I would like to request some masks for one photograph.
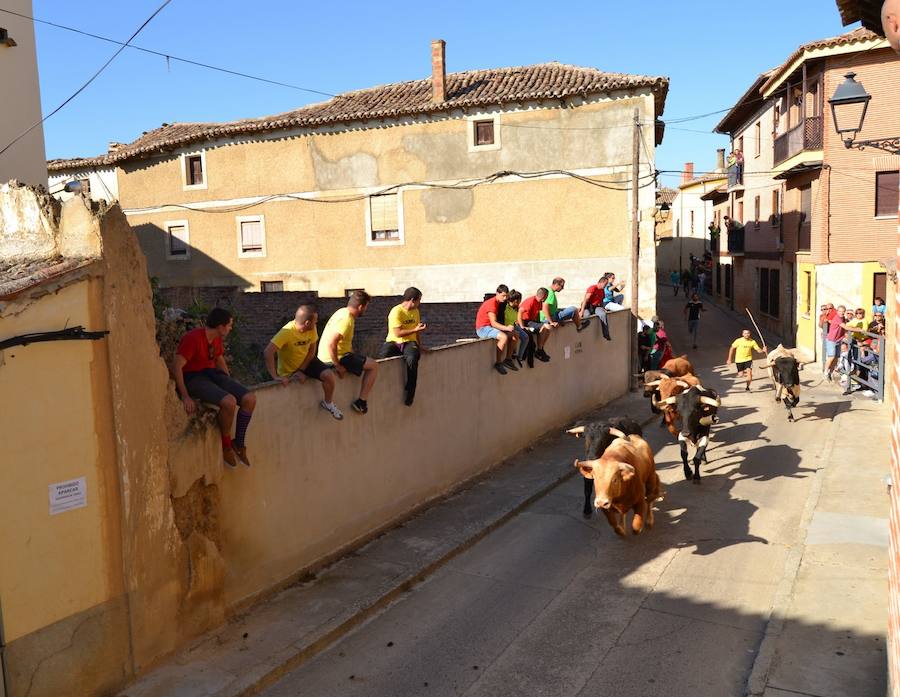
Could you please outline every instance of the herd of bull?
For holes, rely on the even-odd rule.
[[[652,449],[644,439],[641,425],[630,418],[616,417],[603,422],[571,428],[568,433],[585,439],[585,460],[575,460],[575,466],[584,478],[584,517],[591,517],[595,508],[602,511],[616,534],[624,537],[627,512],[633,511],[631,528],[634,534],[640,534],[644,527],[653,528],[653,504],[664,496],[656,470]],[[711,427],[717,422],[721,399],[715,390],[702,386],[687,355],[666,361],[661,370],[644,372],[644,393],[654,414],[662,414],[662,424],[678,439],[685,478],[698,485],[701,481],[700,464],[705,462]],[[799,403],[800,385],[798,372],[801,362],[792,351],[779,346],[767,356],[767,368],[776,388],[776,401],[783,399],[789,420],[794,421],[791,409]],[[689,444],[694,450],[693,459],[689,458]]]

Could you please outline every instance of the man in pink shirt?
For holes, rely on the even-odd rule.
[[[828,321],[827,326],[828,328],[825,341],[825,351],[827,359],[825,378],[830,382],[834,368],[839,356],[838,347],[846,332],[843,326],[845,310],[845,306],[838,306],[835,313]]]

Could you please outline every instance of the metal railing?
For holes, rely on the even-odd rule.
[[[863,331],[857,331],[852,334],[864,334],[868,339],[861,341],[848,334],[845,340],[849,347],[847,361],[850,371],[842,373],[848,376],[847,389],[852,391],[853,383],[857,384],[861,390],[871,390],[874,394],[874,399],[884,401],[884,347],[885,335]]]
[[[729,189],[743,185],[743,167],[737,164],[732,164],[727,169],[727,186]]]
[[[805,118],[802,122],[785,133],[776,137],[774,143],[774,165],[779,164],[796,154],[805,150],[814,150],[821,149],[823,145],[823,116],[813,116]]]
[[[727,233],[727,248],[729,253],[744,253],[745,234],[745,230],[742,228],[735,230],[729,230]]]

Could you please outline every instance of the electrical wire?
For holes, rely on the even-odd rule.
[[[9,14],[37,23],[46,25],[106,42],[128,47],[143,52],[175,61],[232,75],[265,83],[329,97],[338,96],[330,93],[245,73],[226,68],[176,56],[155,50],[131,44],[124,43],[112,38],[96,34],[73,27],[33,17],[0,7],[0,11]]]
[[[33,124],[23,132],[8,143],[0,150],[0,157],[6,152],[16,143],[37,127],[41,125],[61,110],[90,85],[115,59],[130,43],[172,0],[164,0],[160,6],[138,27],[126,42],[122,44],[104,64],[84,83],[73,93],[48,114]]]

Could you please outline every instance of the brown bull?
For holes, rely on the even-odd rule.
[[[652,529],[654,522],[652,504],[662,497],[659,478],[656,472],[653,454],[648,444],[640,436],[628,435],[614,440],[598,459],[583,461],[575,460],[575,465],[585,478],[593,480],[594,494],[594,507],[602,511],[616,534],[624,536],[627,511],[632,510],[634,514],[631,527],[634,534],[640,534],[645,526]]]
[[[659,387],[659,395],[654,405],[663,415],[662,423],[673,435],[678,436],[677,425],[678,413],[674,406],[674,397],[688,389],[695,386],[702,387],[698,378],[690,373],[679,377],[661,381]]]
[[[683,355],[673,358],[666,362],[661,368],[673,377],[678,377],[689,374],[694,374],[695,372],[692,364],[685,353]]]

